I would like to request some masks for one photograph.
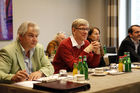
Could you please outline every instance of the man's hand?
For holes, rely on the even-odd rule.
[[[30,81],[35,80],[41,78],[43,75],[44,74],[40,71],[35,71],[37,72],[34,72],[29,75],[29,79],[27,80],[32,80]]]
[[[11,80],[15,82],[18,82],[27,80],[29,77],[29,76],[26,71],[27,70],[21,70],[19,71],[13,76]]]

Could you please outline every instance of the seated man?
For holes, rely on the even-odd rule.
[[[0,50],[0,82],[10,83],[23,81],[28,80],[34,80],[38,79],[43,76],[49,76],[53,74],[54,73],[54,69],[49,60],[48,61],[44,53],[44,49],[43,46],[37,43],[38,41],[39,29],[37,25],[32,22],[27,21],[27,22],[22,23],[18,29],[17,35],[17,40],[9,45]]]
[[[62,41],[57,50],[56,54],[52,63],[53,64],[55,69],[55,73],[58,73],[60,69],[66,69],[68,71],[72,71],[73,69],[73,64],[78,62],[78,58],[81,54],[81,56],[86,55],[87,57],[87,62],[89,67],[95,67],[99,65],[100,59],[100,43],[97,41],[92,42],[91,44],[86,40],[87,38],[88,33],[89,29],[89,24],[87,20],[83,19],[76,19],[72,24],[72,36],[71,36],[66,39]],[[92,52],[93,50],[94,52],[94,53]]]
[[[49,43],[46,50],[46,56],[47,54],[50,58],[52,54],[55,50],[57,50],[58,47],[61,41],[65,39],[65,34],[61,32],[60,32],[58,33],[57,33],[54,39],[55,40],[53,40],[50,42]]]
[[[132,25],[128,30],[128,34],[129,34],[122,42],[119,48],[118,52],[118,56],[123,56],[124,54],[124,52],[130,52],[130,57],[132,62],[140,62],[140,26],[138,25]]]

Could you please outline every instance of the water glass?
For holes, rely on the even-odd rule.
[[[110,70],[117,70],[117,64],[115,63],[111,63],[110,66]]]

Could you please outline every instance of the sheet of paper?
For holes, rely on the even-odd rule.
[[[29,87],[33,88],[33,84],[35,83],[39,83],[39,81],[25,81],[21,82],[15,83],[14,84],[22,86]]]
[[[26,81],[15,83],[14,84],[22,86],[29,87],[33,88],[33,84],[35,83],[46,82],[50,82],[58,80],[71,79],[73,79],[73,76],[69,75],[68,75],[65,77],[60,77],[59,74],[54,74],[54,75],[47,77],[43,77],[39,79],[38,79],[35,81]]]
[[[49,77],[43,77],[35,81],[26,81],[14,83],[14,84],[27,87],[33,88],[33,84],[35,83],[39,83],[45,80],[46,80],[50,81],[48,80],[52,81],[52,79],[55,79],[59,77],[57,76],[59,75],[55,74]]]

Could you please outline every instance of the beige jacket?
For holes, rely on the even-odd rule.
[[[11,79],[16,73],[17,72],[20,70],[24,70],[25,68],[24,58],[22,53],[21,48],[18,41],[16,41],[14,42],[0,50],[0,82],[7,82],[11,81]],[[45,57],[43,46],[39,44],[37,44],[35,48],[34,54],[33,55],[31,59],[32,60],[33,72],[36,71],[40,70],[42,72],[47,76],[49,76],[53,74],[54,73],[54,69],[52,65],[48,59],[47,61],[46,55]]]

